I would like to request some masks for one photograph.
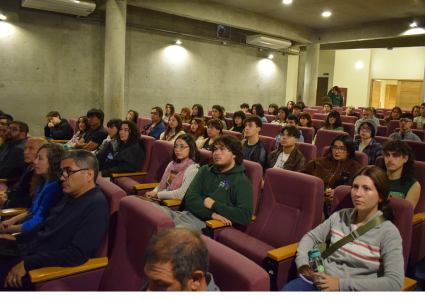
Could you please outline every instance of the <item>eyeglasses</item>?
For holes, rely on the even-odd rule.
[[[344,152],[346,151],[346,147],[343,147],[331,146],[330,149],[336,152]]]
[[[7,130],[10,130],[11,132],[22,131],[18,128],[12,127],[8,127]]]
[[[71,175],[80,171],[89,170],[91,169],[84,169],[74,170],[70,170],[64,169],[66,170],[59,171],[57,174],[58,178],[61,178],[63,176],[66,181]]]
[[[404,119],[403,120],[401,119],[398,121],[401,123],[408,123],[413,121],[406,119],[408,120]]]
[[[286,133],[282,133],[279,135],[283,138],[284,137],[288,138],[293,137],[293,135],[285,134]]]
[[[176,145],[172,148],[174,148],[174,150],[181,149],[179,150],[183,150],[190,147],[188,146]]]
[[[361,126],[360,129],[360,131],[370,132],[372,130],[368,127],[365,127]]]

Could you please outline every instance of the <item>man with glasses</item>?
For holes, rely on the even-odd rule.
[[[10,141],[2,147],[7,146],[0,156],[0,178],[6,178],[19,177],[27,167],[28,165],[24,160],[24,152],[26,141],[27,134],[29,130],[28,125],[22,122],[18,121],[13,121],[9,124],[6,138]]]
[[[16,240],[21,249],[21,256],[17,258],[0,258],[0,291],[5,285],[11,289],[28,288],[25,283],[29,279],[25,275],[30,271],[36,269],[55,266],[70,267],[82,265],[95,255],[109,224],[109,207],[107,199],[95,182],[99,171],[98,163],[95,157],[91,152],[82,149],[66,153],[62,159],[60,177],[65,195],[56,207],[52,209],[48,218],[27,231],[15,236],[7,234],[0,235],[0,239]]]
[[[142,134],[154,137],[156,140],[160,140],[160,135],[165,131],[166,127],[165,123],[162,119],[163,115],[163,110],[159,107],[153,107],[151,111],[151,120],[153,121],[145,125],[141,131],[141,135]]]
[[[414,118],[412,114],[410,113],[403,113],[400,118],[399,120],[400,126],[400,131],[396,132],[395,132],[388,137],[393,141],[398,140],[405,140],[416,141],[421,142],[421,140],[417,135],[413,133],[410,129],[413,124],[413,120]]]

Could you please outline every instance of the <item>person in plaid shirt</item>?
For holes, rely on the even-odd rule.
[[[376,134],[377,129],[376,125],[372,119],[366,119],[361,122],[357,133],[360,135],[361,139],[355,141],[356,151],[361,151],[367,155],[368,155],[368,165],[375,165],[376,160],[378,157],[383,155],[382,149],[382,145],[375,140],[374,138]]]

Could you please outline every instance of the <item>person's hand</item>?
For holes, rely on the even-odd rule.
[[[49,128],[54,127],[54,124],[51,122],[49,122],[48,125]]]
[[[2,194],[1,196],[0,194],[0,208],[3,208],[5,203],[8,199],[6,194]]]
[[[10,234],[2,234],[1,236],[0,234],[0,239],[12,240],[16,240],[15,236]]]
[[[328,197],[333,198],[334,194],[334,191],[336,190],[332,189],[328,189],[325,191],[325,195]]]
[[[11,270],[8,274],[5,282],[4,287],[8,286],[18,288],[22,287],[22,283],[21,281],[22,277],[26,275],[26,271],[24,267],[24,261],[21,261],[21,262],[11,269]]]
[[[261,190],[263,190],[264,186],[264,179],[262,179],[261,186]]]
[[[215,201],[209,197],[205,198],[203,203],[204,207],[209,208],[207,209],[211,209],[211,208]]]
[[[323,291],[339,291],[339,278],[337,278],[327,275],[323,273],[313,273],[313,276],[317,277],[320,276],[324,278],[325,279],[319,279],[315,281],[315,284],[320,284],[319,286],[322,290]]]
[[[212,219],[220,221],[224,223],[225,225],[230,226],[232,225],[232,222],[224,217],[216,213],[213,213],[212,215]]]
[[[150,191],[150,192],[145,193],[145,197],[149,197],[158,198],[158,193],[154,191]]]
[[[313,271],[309,265],[302,265],[297,269],[298,277],[301,273],[307,280],[312,281],[313,281]]]
[[[11,220],[2,221],[4,222],[0,223],[0,232],[4,234],[5,233],[7,233],[7,228],[10,226],[14,225],[15,222],[10,219]]]

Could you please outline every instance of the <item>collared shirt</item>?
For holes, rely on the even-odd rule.
[[[382,147],[382,145],[375,140],[373,138],[370,142],[362,151],[364,153],[368,156],[368,165],[375,165],[376,160],[379,156],[383,156]],[[355,145],[356,151],[359,151],[360,145],[362,140],[360,139],[354,141]]]
[[[422,140],[415,134],[410,130],[409,131],[409,132],[402,134],[402,132],[400,131],[394,133],[389,136],[390,139],[394,141],[397,140],[405,140],[416,141],[421,142]]]
[[[219,287],[215,284],[213,276],[211,273],[207,272],[205,276],[207,283],[208,284],[206,289],[204,290],[207,292],[218,292],[220,291]],[[149,281],[145,284],[144,284],[140,290],[141,291],[147,291],[148,288],[150,284],[150,281]]]

